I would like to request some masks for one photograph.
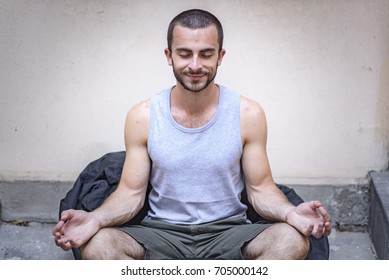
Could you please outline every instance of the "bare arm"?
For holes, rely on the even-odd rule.
[[[270,220],[282,221],[286,221],[286,215],[294,206],[288,200],[284,194],[278,189],[273,180],[266,151],[267,133],[267,126],[264,112],[258,104],[248,99],[242,97],[241,102],[241,128],[243,143],[243,148],[242,165],[245,176],[246,189],[249,201],[253,206],[257,213]]]
[[[149,103],[146,101],[131,109],[127,116],[125,127],[126,156],[123,168],[121,179],[118,187],[116,191],[112,193],[101,207],[92,212],[94,217],[99,221],[101,227],[105,227],[122,224],[133,218],[140,210],[144,204],[146,192],[148,184],[150,167],[150,161],[147,150],[147,143],[149,123]]]
[[[73,247],[79,247],[84,244],[95,234],[102,228],[122,224],[130,220],[137,214],[144,204],[149,177],[150,165],[150,160],[147,151],[147,143],[149,123],[149,102],[146,101],[137,105],[128,112],[125,128],[126,157],[120,182],[116,191],[110,195],[108,199],[97,209],[88,213],[81,210],[69,210],[62,212],[60,220],[53,230],[56,244],[65,250],[68,250]]]
[[[283,193],[275,184],[272,176],[266,151],[267,131],[267,126],[264,112],[258,104],[248,99],[242,97],[241,102],[241,129],[243,144],[242,168],[245,175],[245,180],[248,199],[258,214],[267,219],[277,221],[286,222],[294,227],[306,236],[312,235],[318,238],[323,235],[329,235],[331,230],[330,225],[330,217],[327,212],[319,201],[312,201],[303,203],[296,207],[287,198]]]

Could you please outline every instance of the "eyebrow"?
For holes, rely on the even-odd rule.
[[[201,49],[200,51],[201,53],[208,52],[214,52],[217,50],[214,48],[208,48],[204,49]],[[188,48],[177,48],[176,51],[179,52],[192,52],[192,50]]]

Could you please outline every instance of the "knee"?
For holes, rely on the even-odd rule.
[[[281,260],[305,259],[309,251],[310,243],[308,238],[303,235],[293,227],[285,223],[278,223],[269,227],[260,234],[243,249],[244,257],[250,259],[283,259]]]
[[[108,252],[107,248],[110,248],[112,244],[111,236],[109,233],[109,229],[101,229],[85,244],[80,248],[82,259],[86,260],[109,259]]]
[[[125,259],[143,259],[145,252],[144,248],[131,237],[127,234],[118,229],[110,228],[105,228],[98,231],[85,245],[81,247],[81,253],[82,259],[91,260],[101,259],[102,260]]]
[[[281,246],[285,250],[289,252],[289,257],[292,259],[305,259],[308,254],[310,247],[310,243],[309,238],[305,236],[293,227],[288,224],[284,223],[279,223],[277,231],[278,241]]]

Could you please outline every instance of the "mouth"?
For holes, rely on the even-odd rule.
[[[186,77],[187,76],[192,80],[199,80],[206,76],[206,74],[205,73],[197,74],[186,73]]]

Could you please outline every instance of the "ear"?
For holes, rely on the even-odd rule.
[[[165,48],[164,52],[169,65],[172,66],[172,62],[171,53],[169,49],[167,48]]]
[[[222,49],[219,54],[217,65],[218,64],[219,67],[221,65],[223,58],[226,52],[226,50],[224,49]]]

